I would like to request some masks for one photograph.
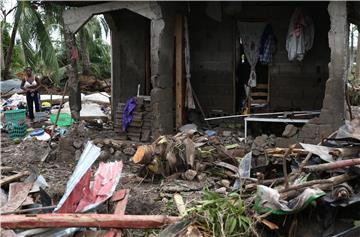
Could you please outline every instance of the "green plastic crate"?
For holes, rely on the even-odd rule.
[[[74,121],[74,119],[72,119],[71,115],[67,113],[60,113],[59,116],[57,123],[57,126],[62,127],[70,126]],[[54,124],[56,119],[57,114],[53,114],[50,116],[50,120],[52,124]]]
[[[16,124],[21,120],[25,120],[26,118],[26,109],[19,109],[17,110],[12,110],[6,111],[4,112],[6,123],[12,123]]]
[[[27,128],[26,124],[21,124],[21,125],[14,123],[7,123],[7,125],[9,136],[12,139],[18,138],[22,138],[26,136],[27,132]]]

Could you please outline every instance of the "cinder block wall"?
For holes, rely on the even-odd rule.
[[[216,109],[221,109],[229,113],[233,111],[233,26],[234,22],[228,17],[223,17],[222,22],[219,22],[206,15],[205,10],[206,3],[192,3],[189,19],[190,50],[191,60],[191,77],[192,85],[198,97],[201,104],[206,112]]]
[[[195,90],[206,112],[215,109],[222,109],[226,112],[232,113],[234,105],[233,98],[233,57],[234,37],[233,39],[235,19],[248,22],[264,21],[272,24],[278,40],[277,50],[274,56],[273,64],[269,66],[270,78],[270,107],[275,110],[286,110],[290,109],[311,110],[320,109],[324,98],[325,84],[329,76],[328,69],[328,64],[330,60],[330,50],[328,44],[328,32],[330,28],[330,22],[327,10],[327,3],[280,3],[276,6],[256,6],[256,2],[244,4],[241,13],[235,17],[228,16],[223,12],[222,22],[217,22],[205,14],[205,3],[191,3],[191,10],[189,19],[192,81]],[[288,60],[286,48],[286,38],[291,15],[300,4],[305,8],[314,21],[315,29],[315,38],[313,47],[305,56],[304,60],[300,62],[296,61],[292,62]]]

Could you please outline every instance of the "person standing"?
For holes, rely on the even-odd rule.
[[[34,75],[33,75],[31,67],[26,67],[25,70],[25,76],[22,81],[21,86],[20,88],[26,92],[26,97],[29,116],[30,120],[33,121],[34,117],[33,104],[35,104],[35,108],[36,112],[40,112],[40,103],[39,94],[38,90],[40,86],[40,82],[39,78]]]

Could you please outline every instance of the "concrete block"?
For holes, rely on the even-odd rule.
[[[277,137],[275,140],[275,146],[277,147],[286,148],[290,146],[291,145],[295,144],[299,142],[301,142],[301,140],[300,140],[296,137],[287,138],[283,137]]]
[[[293,125],[289,124],[285,127],[285,131],[284,129],[282,136],[285,137],[289,138],[294,136],[298,132],[298,128]]]

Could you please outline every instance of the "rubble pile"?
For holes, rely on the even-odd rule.
[[[1,215],[6,215],[2,224],[3,228],[15,230],[18,235],[25,230],[35,234],[33,228],[48,227],[42,235],[57,235],[64,231],[70,236],[88,231],[93,227],[100,229],[106,233],[121,233],[128,228],[159,228],[168,227],[160,232],[158,236],[190,236],[186,233],[192,233],[196,236],[218,236],[222,233],[226,236],[250,233],[261,236],[277,233],[287,236],[294,234],[304,236],[307,229],[299,227],[321,222],[323,213],[330,208],[332,217],[328,224],[317,228],[318,233],[338,234],[356,227],[351,221],[359,218],[358,208],[360,203],[360,117],[340,128],[337,132],[317,145],[302,143],[296,143],[288,147],[276,147],[276,136],[264,134],[253,139],[249,135],[245,141],[236,130],[203,131],[192,125],[183,126],[177,134],[160,136],[151,143],[142,143],[114,138],[116,131],[100,137],[102,130],[94,130],[88,121],[77,122],[66,129],[66,133],[55,136],[50,143],[38,141],[41,152],[34,148],[33,152],[41,154],[42,166],[54,163],[52,172],[56,173],[63,169],[68,169],[72,174],[67,178],[67,183],[57,199],[47,191],[54,181],[43,181],[51,175],[43,169],[32,169],[14,170],[2,165],[1,190],[0,194],[1,206]],[[33,140],[29,140],[21,143],[18,147],[25,150]],[[288,127],[284,133],[292,137],[295,129]],[[71,167],[65,167],[67,163],[78,163]],[[302,217],[308,217],[308,221],[299,222]],[[31,191],[36,183],[37,191]],[[59,161],[63,162],[63,167],[59,167]],[[339,227],[330,229],[336,223]],[[14,196],[15,189],[20,191]]]

